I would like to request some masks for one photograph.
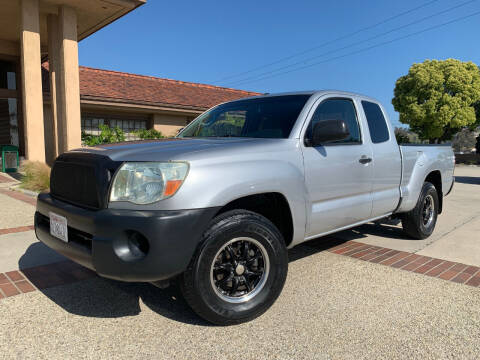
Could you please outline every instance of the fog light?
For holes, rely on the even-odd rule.
[[[127,230],[124,235],[127,235],[120,240],[116,242],[115,251],[120,258],[125,261],[134,261],[139,260],[143,258],[148,254],[149,250],[149,243],[146,237],[137,231],[132,230]]]

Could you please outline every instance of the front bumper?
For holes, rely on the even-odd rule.
[[[168,279],[185,271],[208,224],[218,211],[218,208],[168,211],[144,211],[111,209],[87,210],[53,198],[48,194],[39,194],[37,204],[37,211],[35,215],[35,230],[37,238],[51,248],[68,258],[96,272],[101,276],[124,281],[135,281],[150,282]],[[49,212],[53,212],[67,218],[68,224],[68,243],[50,235]],[[148,251],[141,258],[128,255],[129,248],[128,244],[129,234],[140,233],[148,242]]]

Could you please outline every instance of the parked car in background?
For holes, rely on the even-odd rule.
[[[221,104],[202,114],[172,139],[145,142],[113,144],[75,150],[59,156],[51,171],[51,193],[39,194],[35,222],[36,236],[53,249],[105,277],[119,280],[151,282],[160,286],[171,280],[177,280],[188,303],[200,316],[216,324],[234,324],[251,320],[266,311],[281,293],[287,275],[288,263],[287,249],[306,241],[365,223],[391,216],[400,218],[406,233],[417,240],[431,236],[443,207],[443,198],[453,187],[454,156],[450,146],[398,146],[385,111],[378,101],[363,95],[334,91],[317,91],[260,96]]]

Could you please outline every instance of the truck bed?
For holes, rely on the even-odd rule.
[[[414,207],[419,195],[421,184],[425,178],[425,174],[429,174],[433,171],[438,171],[441,178],[442,186],[442,193],[447,193],[453,184],[454,162],[454,154],[450,145],[411,144],[399,145],[402,158],[402,175],[400,185],[400,189],[402,202],[398,211],[407,211]]]

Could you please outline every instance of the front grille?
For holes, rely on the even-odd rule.
[[[121,163],[113,161],[109,157],[88,153],[72,153],[63,154],[57,158],[52,169],[50,183],[50,190],[53,197],[79,206],[94,209],[105,208],[107,203],[108,189],[113,174]]]
[[[57,162],[52,170],[51,179],[51,190],[54,195],[69,201],[91,207],[97,208],[100,206],[99,195],[97,189],[95,173],[95,168],[91,166],[72,163]]]

